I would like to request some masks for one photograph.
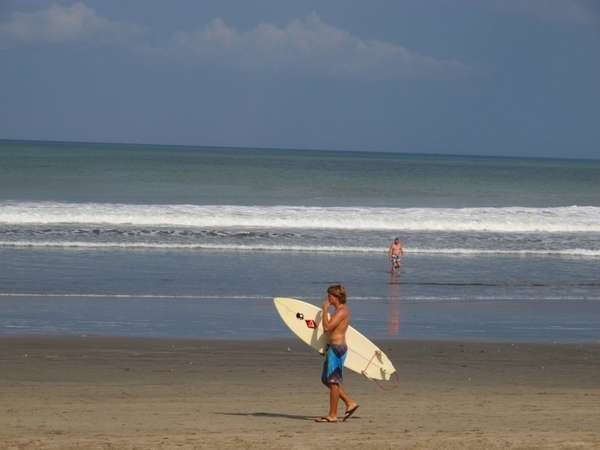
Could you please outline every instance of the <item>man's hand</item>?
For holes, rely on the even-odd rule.
[[[323,304],[322,305],[322,321],[323,331],[328,332],[329,315],[328,310],[330,305],[329,296],[327,295],[324,300]]]

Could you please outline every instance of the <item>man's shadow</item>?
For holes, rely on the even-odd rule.
[[[282,418],[298,420],[310,421],[314,421],[315,417],[313,416],[297,415],[277,413],[262,412],[246,413],[224,412],[214,412],[214,414],[222,415],[235,416],[244,416],[259,417],[278,418]]]

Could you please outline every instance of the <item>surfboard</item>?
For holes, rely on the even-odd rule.
[[[274,299],[274,304],[283,321],[298,338],[323,355],[327,344],[327,337],[322,328],[322,310],[314,305],[297,299],[278,297]],[[382,380],[389,381],[396,370],[386,354],[366,337],[350,325],[346,333],[346,340],[348,351],[344,366],[349,369],[373,380]]]

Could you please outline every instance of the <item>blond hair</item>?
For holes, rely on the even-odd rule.
[[[336,284],[328,287],[327,292],[328,294],[333,296],[335,297],[339,300],[341,304],[345,304],[346,302],[346,291],[344,287],[340,284]]]

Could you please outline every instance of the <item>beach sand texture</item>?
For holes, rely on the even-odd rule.
[[[401,382],[396,390],[385,392],[354,373],[346,373],[346,388],[362,404],[355,417],[345,423],[317,424],[312,420],[328,411],[327,392],[319,381],[321,358],[296,340],[248,341],[244,342],[74,337],[1,337],[0,342],[0,448],[5,449],[243,449],[419,448],[478,449],[513,448],[600,448],[600,345],[555,345],[393,341],[380,343],[398,368]]]

